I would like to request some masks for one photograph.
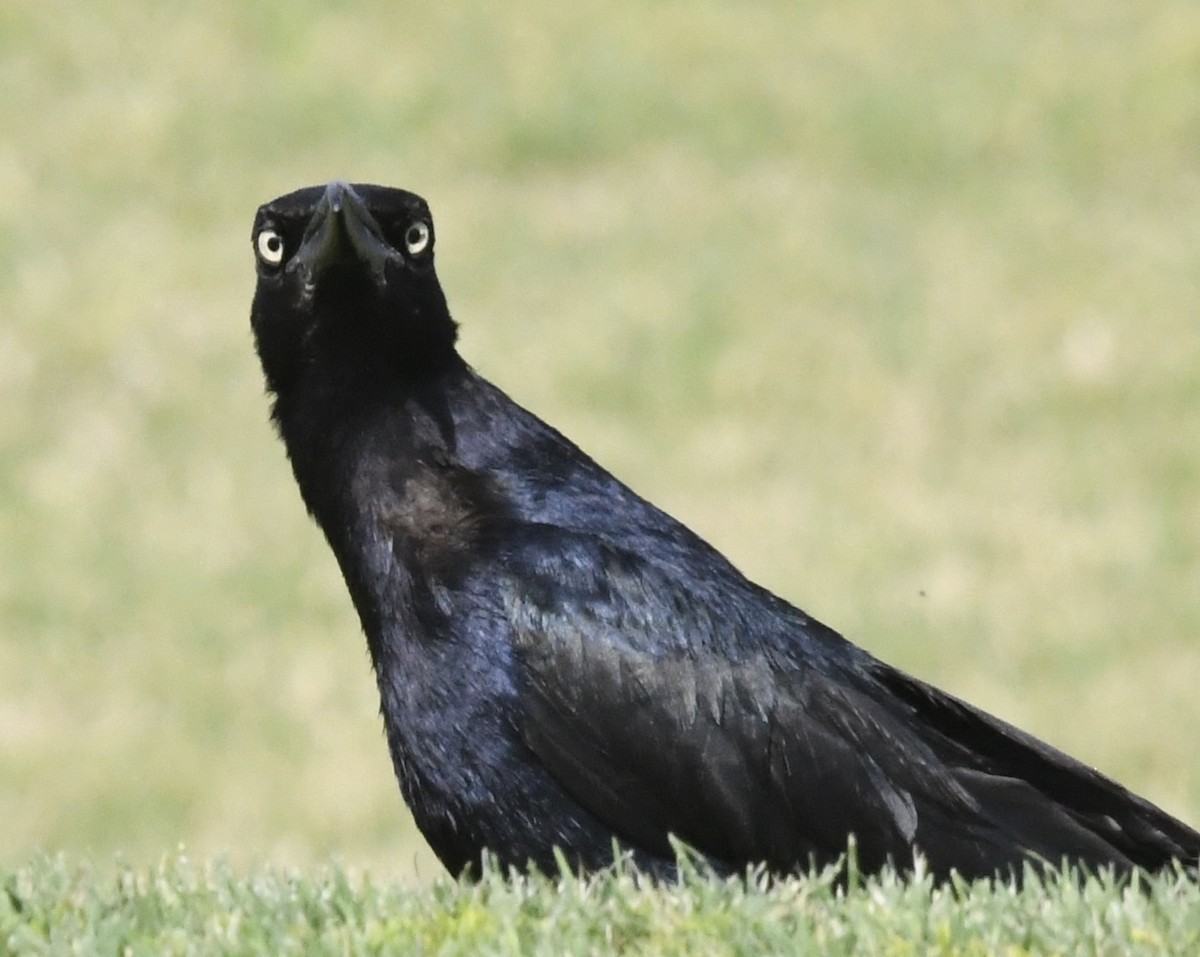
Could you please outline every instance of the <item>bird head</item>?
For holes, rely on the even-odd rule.
[[[335,181],[326,185],[303,188],[260,206],[253,223],[252,242],[257,265],[257,283],[250,319],[269,388],[279,396],[307,368],[335,369],[341,366],[358,377],[375,370],[410,374],[434,371],[454,355],[455,331],[433,265],[434,227],[428,205],[421,197],[400,189]]]

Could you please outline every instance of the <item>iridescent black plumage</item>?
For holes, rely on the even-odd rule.
[[[565,438],[473,372],[455,350],[455,328],[433,268],[433,223],[425,201],[406,191],[336,182],[291,193],[260,208],[253,227],[259,275],[251,319],[274,410],[304,500],[336,554],[367,636],[396,774],[420,828],[450,871],[471,868],[486,848],[507,865],[553,868],[556,845],[577,866],[591,869],[610,862],[614,837],[648,870],[670,872],[672,833],[725,870],[761,861],[779,873],[837,859],[855,835],[861,868],[908,867],[919,849],[937,875],[1015,874],[1027,858],[1153,870],[1200,856],[1200,835],[1116,783],[1023,732],[880,662],[796,608],[750,582],[694,533],[629,490]]]

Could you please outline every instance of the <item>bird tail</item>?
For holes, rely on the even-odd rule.
[[[1101,773],[1027,733],[917,679],[884,666],[875,675],[897,698],[908,712],[909,722],[942,760],[957,785],[979,809],[974,832],[966,838],[977,850],[981,874],[1007,870],[1019,874],[1023,861],[1010,860],[1007,867],[995,867],[1003,849],[1020,848],[1023,857],[1058,867],[1066,859],[1092,870],[1111,867],[1122,873],[1137,869],[1156,873],[1177,863],[1195,876],[1200,865],[1200,833]],[[964,837],[952,824],[932,814],[916,836],[934,871],[941,870],[939,863],[971,861],[962,846]]]

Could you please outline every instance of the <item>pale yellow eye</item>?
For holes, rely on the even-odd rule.
[[[256,249],[261,260],[270,265],[277,265],[284,259],[284,243],[281,235],[273,229],[264,229],[258,234],[256,242]]]
[[[405,243],[408,254],[413,256],[418,255],[426,250],[430,242],[431,235],[429,226],[424,222],[418,221],[411,224],[405,234]]]

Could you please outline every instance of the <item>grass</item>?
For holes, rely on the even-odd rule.
[[[836,889],[828,873],[770,883],[757,877],[722,881],[693,870],[673,884],[649,884],[623,869],[586,879],[508,876],[491,870],[478,884],[459,884],[444,876],[420,889],[400,888],[332,864],[306,873],[263,868],[242,874],[223,862],[196,863],[180,853],[144,869],[120,864],[103,875],[60,858],[42,858],[5,875],[0,907],[0,953],[31,955],[72,953],[171,954],[561,954],[565,953],[895,955],[1188,954],[1200,944],[1200,888],[1192,881],[1168,874],[1136,887],[1122,887],[1104,879],[1031,879],[1022,890],[985,883],[935,888],[927,878],[903,881],[886,874],[843,891]]]
[[[364,646],[330,555],[303,514],[281,450],[270,431],[246,321],[253,274],[247,233],[255,205],[288,189],[336,177],[402,184],[430,198],[439,228],[439,268],[472,363],[730,555],[748,573],[888,659],[1052,740],[1193,822],[1200,822],[1200,644],[1200,454],[1199,218],[1200,8],[1183,0],[1141,8],[1080,0],[997,7],[818,3],[622,3],[604,10],[536,2],[509,16],[474,2],[402,10],[386,3],[205,4],[6,2],[0,10],[0,626],[0,865],[20,868],[41,848],[101,862],[122,853],[141,875],[181,840],[201,859],[227,852],[236,867],[311,865],[333,854],[384,879],[427,884],[440,870],[407,822],[387,763]]]

